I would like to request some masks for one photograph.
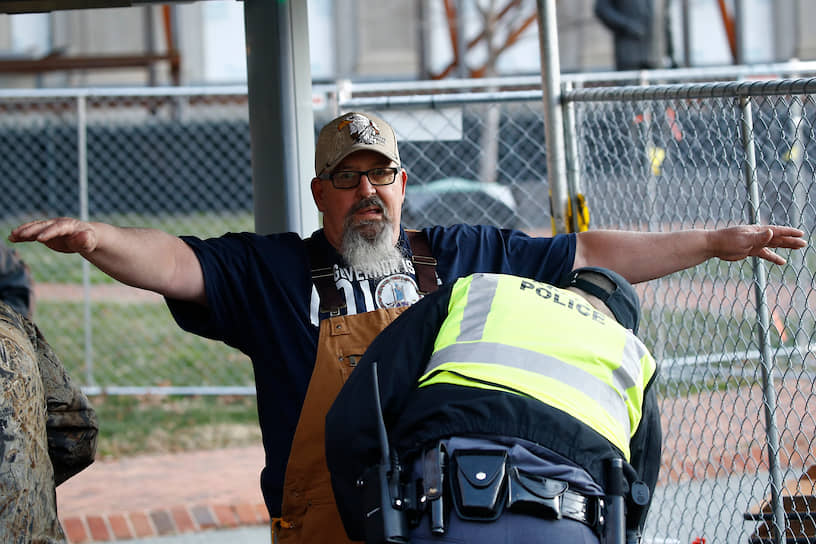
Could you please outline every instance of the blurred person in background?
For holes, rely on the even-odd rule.
[[[613,34],[615,63],[616,70],[639,70],[663,68],[663,51],[659,51],[662,45],[661,36],[656,36],[654,26],[656,14],[655,0],[596,0],[594,10],[596,15]],[[662,29],[668,32],[668,20]],[[666,43],[671,43],[667,36]]]

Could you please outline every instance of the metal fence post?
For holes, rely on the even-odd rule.
[[[88,172],[87,149],[87,94],[83,93],[77,96],[77,146],[80,220],[89,221],[88,198]],[[84,351],[86,378],[86,385],[94,385],[93,368],[93,347],[90,290],[90,263],[82,258],[83,305],[84,309],[83,315],[84,323]]]
[[[577,120],[575,103],[571,101],[564,101],[562,105],[564,122],[565,155],[566,167],[567,188],[569,198],[572,203],[572,212],[569,226],[572,232],[579,232],[579,225],[576,195],[583,193],[581,185],[579,162]],[[573,91],[574,82],[564,82],[563,87],[564,91]]]
[[[769,329],[770,322],[766,295],[766,272],[763,260],[753,256],[752,260],[757,312],[757,328],[762,376],[763,397],[766,421],[766,432],[771,489],[771,503],[773,515],[774,541],[782,544],[786,542],[785,528],[786,524],[784,508],[781,497],[781,491],[783,486],[779,456],[779,435],[775,419],[777,408],[777,401],[773,374],[774,370],[774,358],[771,352]],[[755,145],[753,131],[752,103],[750,97],[743,96],[739,98],[742,115],[742,142],[745,155],[744,173],[750,206],[750,216],[749,221],[753,224],[761,224],[759,208],[760,203],[756,167]]]
[[[788,125],[792,140],[789,152],[789,157],[794,173],[794,180],[791,192],[791,205],[788,220],[790,225],[799,228],[805,229],[803,211],[808,202],[808,186],[802,178],[805,171],[804,155],[807,148],[807,140],[808,132],[805,128],[804,101],[810,98],[803,95],[801,103],[792,95]],[[796,281],[793,299],[793,307],[799,309],[797,329],[794,333],[795,345],[802,350],[798,352],[803,362],[805,360],[809,342],[809,336],[808,329],[812,329],[812,319],[808,319],[806,312],[807,305],[806,294],[812,281],[812,276],[808,278],[803,252],[793,252],[790,257],[790,265],[796,272]]]
[[[554,234],[565,232],[566,222],[566,206],[568,199],[565,169],[565,153],[563,121],[560,105],[561,90],[560,83],[560,67],[555,0],[538,0],[537,4],[539,31],[539,39],[542,75],[542,83],[545,124],[547,176],[550,187],[551,214]]]

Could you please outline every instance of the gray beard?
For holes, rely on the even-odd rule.
[[[346,219],[341,242],[341,253],[348,264],[356,270],[367,275],[374,275],[383,269],[383,263],[400,262],[403,256],[401,251],[395,246],[393,238],[393,224],[385,207],[381,206],[383,210],[383,221],[368,221],[354,225],[352,223],[353,209]]]

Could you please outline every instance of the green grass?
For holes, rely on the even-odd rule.
[[[131,304],[111,303],[94,303],[92,307],[94,383],[104,386],[118,385],[151,386],[185,386],[253,385],[252,365],[246,356],[226,345],[184,332],[174,322],[166,306],[160,303]],[[100,422],[98,458],[117,458],[141,454],[176,452],[261,444],[255,396],[98,395],[90,397]],[[87,384],[84,358],[83,305],[79,303],[40,302],[37,307],[37,322],[43,333],[62,360],[75,382]]]
[[[206,339],[183,331],[175,323],[167,307],[162,303],[135,303],[94,302],[91,307],[93,384],[88,382],[85,361],[85,335],[83,327],[84,304],[77,302],[41,302],[36,305],[36,321],[46,338],[61,358],[66,368],[76,380],[85,385],[156,386],[241,386],[254,384],[250,360],[246,356],[222,343]]]
[[[91,306],[93,383],[102,386],[250,386],[254,383],[251,365],[247,357],[226,345],[184,332],[177,326],[164,303],[137,303],[93,302]],[[120,457],[148,453],[173,452],[261,444],[255,396],[124,396],[102,395],[90,397],[100,421],[98,458]],[[37,300],[35,317],[38,325],[77,383],[87,384],[84,319],[84,303]],[[216,236],[225,232],[254,230],[251,211],[245,213],[195,214],[154,217],[131,214],[91,218],[122,226],[153,227],[175,234],[193,234],[200,237]],[[32,272],[35,282],[81,285],[83,279],[83,260],[80,256],[57,253],[39,243],[13,244]],[[90,284],[107,284],[115,281],[89,265]],[[0,230],[5,238],[14,226],[36,217],[20,217],[0,224]]]
[[[96,411],[100,427],[96,459],[118,458],[142,454],[167,453],[262,444],[257,417],[255,396],[229,396],[94,396],[89,398]]]
[[[193,235],[203,238],[217,236],[227,232],[254,231],[254,219],[251,211],[237,212],[177,214],[167,214],[160,216],[153,216],[134,214],[121,214],[90,217],[91,220],[109,223],[119,226],[154,228],[176,235]],[[28,265],[36,281],[54,283],[79,283],[83,282],[82,259],[79,255],[57,253],[38,243],[10,244]],[[26,221],[43,218],[44,217],[27,217],[7,218],[0,224],[0,233],[6,239],[13,228]],[[112,283],[115,281],[90,265],[90,280],[92,284]]]

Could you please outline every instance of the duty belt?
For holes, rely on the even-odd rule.
[[[448,458],[440,447],[426,452],[422,485],[414,487],[423,491],[416,504],[430,507],[432,532],[444,533],[444,504],[448,503],[440,492],[450,493],[449,501],[458,517],[464,520],[487,521],[498,519],[505,510],[548,519],[559,519],[566,518],[584,523],[598,532],[604,523],[604,502],[602,497],[585,495],[570,489],[567,482],[548,478],[523,470],[513,464],[504,450],[457,450]]]

